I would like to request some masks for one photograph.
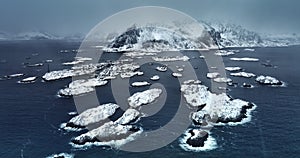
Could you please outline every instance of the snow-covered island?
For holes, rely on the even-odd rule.
[[[17,82],[20,83],[32,83],[36,81],[38,77],[36,76],[31,76],[33,77],[28,77],[23,79]]]
[[[160,79],[161,78],[157,75],[155,75],[150,78],[150,79],[154,81],[156,81]]]
[[[85,65],[75,66],[70,69],[65,69],[61,70],[53,71],[47,73],[42,76],[43,80],[48,81],[56,80],[70,77],[79,76],[93,73],[97,70],[101,69],[107,65],[107,63],[99,63],[95,64],[89,64]]]
[[[84,79],[72,81],[68,86],[67,88],[62,89],[58,91],[58,95],[63,96],[74,96],[83,94],[91,92],[95,90],[95,87],[99,86],[103,86],[103,85],[107,84],[108,81],[100,79],[101,78],[93,78],[91,79],[84,80],[86,79]]]
[[[145,91],[135,93],[130,97],[128,99],[128,103],[130,107],[115,121],[106,120],[108,117],[112,116],[119,107],[118,105],[110,103],[98,106],[98,107],[86,110],[79,115],[71,119],[68,123],[63,125],[68,128],[71,126],[73,128],[81,128],[94,123],[104,121],[103,124],[85,133],[78,136],[71,140],[71,144],[75,147],[85,147],[93,145],[100,146],[108,146],[117,148],[126,143],[133,140],[143,131],[141,127],[134,125],[143,115],[138,111],[142,105],[145,105],[153,102],[159,97],[163,90],[157,88],[153,88]]]
[[[217,52],[216,51],[215,55],[220,56],[227,56],[236,54],[232,51],[221,50]]]
[[[112,147],[117,148],[135,139],[135,137],[139,135],[142,131],[142,128],[132,125],[122,125],[111,121],[104,124],[97,128],[91,130],[74,138],[71,140],[71,144],[75,147],[79,147],[79,148],[83,147],[87,147],[92,145],[99,146],[108,146]]]
[[[207,73],[206,77],[210,79],[213,79],[219,76],[220,74],[217,72],[211,72]]]
[[[76,131],[82,129],[83,129],[88,125],[96,123],[100,121],[103,121],[114,114],[119,107],[119,105],[110,103],[105,104],[101,105],[100,105],[94,108],[88,109],[84,111],[78,115],[74,117],[69,121],[66,123],[61,124],[61,128],[66,129],[64,130]]]
[[[166,56],[162,57],[158,57],[156,56],[151,58],[155,61],[162,62],[166,62],[181,61],[188,61],[190,58],[187,56],[182,56],[168,57]]]
[[[217,143],[215,139],[210,135],[209,131],[206,131],[198,128],[194,129],[190,128],[192,129],[188,129],[183,135],[184,135],[180,140],[180,147],[186,151],[192,151],[196,152],[213,150],[213,149],[217,148]]]
[[[249,78],[257,76],[253,73],[245,72],[238,72],[234,73],[230,73],[231,76],[240,77],[242,77]]]
[[[214,78],[213,81],[216,82],[221,83],[225,83],[232,82],[232,79],[224,77],[216,77],[218,78]]]
[[[115,121],[115,123],[123,125],[127,125],[132,124],[138,121],[139,120],[141,115],[142,115],[138,110],[129,108],[129,109],[126,110],[120,118]]]
[[[150,85],[150,83],[146,81],[136,81],[138,82],[133,82],[131,85],[134,87],[146,86]]]
[[[257,77],[256,80],[258,83],[266,85],[275,85],[279,86],[283,85],[283,82],[275,78],[270,76],[265,76],[261,75]]]
[[[192,115],[193,122],[201,125],[205,121],[209,121],[207,117],[216,118],[215,123],[221,122],[222,123],[234,123],[243,121],[245,119],[250,117],[250,113],[255,107],[255,105],[251,103],[238,99],[234,99],[230,97],[225,93],[217,94],[211,93],[206,86],[199,84],[192,84],[183,84],[181,87],[181,91],[187,102],[190,106],[199,107],[203,107],[202,109],[196,112]],[[209,123],[214,123],[213,121]],[[246,121],[247,122],[250,120]]]
[[[243,69],[240,67],[225,67],[225,70],[232,72],[233,71],[239,71]]]
[[[255,87],[251,84],[247,83],[243,83],[242,86],[244,88],[252,88]]]
[[[182,77],[183,75],[182,74],[177,72],[173,72],[172,75],[174,77]]]
[[[157,69],[155,70],[163,72],[167,71],[168,67],[167,69],[167,66],[159,66],[155,68]]]
[[[141,106],[142,105],[148,104],[153,102],[154,101],[159,97],[162,92],[162,90],[157,88],[152,88],[154,89],[150,89],[142,92],[138,92],[134,94],[130,97],[128,98],[128,102],[130,107],[137,108]]]
[[[224,93],[219,94],[215,94],[209,91],[207,87],[198,83],[192,81],[188,81],[181,85],[181,91],[188,105],[193,107],[197,107],[199,110],[195,112],[192,112],[191,117],[194,126],[199,127],[209,127],[217,125],[231,125],[242,124],[251,121],[251,113],[257,106],[249,102],[238,99],[234,99]],[[216,143],[214,139],[210,136],[209,132],[201,130],[202,129],[188,129],[184,136],[180,141],[181,142],[180,146],[185,150],[190,151],[198,151],[211,150],[216,147]]]
[[[22,73],[15,73],[17,74],[12,74],[7,76],[8,78],[12,78],[24,76],[26,75]]]
[[[245,57],[239,58],[233,57],[235,58],[230,58],[230,60],[237,61],[242,61],[255,62],[259,61],[259,59],[255,58]]]

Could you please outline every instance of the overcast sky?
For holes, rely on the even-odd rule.
[[[79,33],[85,34],[103,19],[117,12],[134,7],[141,6],[162,6],[172,8],[186,13],[198,20],[214,20],[239,24],[251,30],[269,33],[300,33],[300,0],[106,0],[108,1],[100,0],[0,0],[0,31],[16,33],[34,30],[41,30],[60,35]]]

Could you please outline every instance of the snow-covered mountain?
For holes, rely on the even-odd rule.
[[[261,35],[261,36],[264,43],[264,46],[273,47],[283,46],[300,45],[300,36],[296,34],[280,34],[276,35],[265,34]]]
[[[244,28],[238,25],[228,24],[215,23],[211,23],[209,24],[205,24],[205,27],[209,33],[213,38],[217,45],[222,48],[227,47],[253,47],[260,46],[264,43],[261,37],[258,33],[244,29]]]
[[[282,46],[299,45],[300,43],[300,37],[295,34],[290,35],[286,34],[282,35],[260,34],[256,32],[248,30],[239,25],[232,24],[214,23],[207,23],[203,22],[203,23],[205,27],[216,43],[220,48],[235,47],[278,47]]]
[[[60,36],[54,35],[50,33],[46,32],[38,31],[22,32],[17,34],[10,34],[5,32],[1,32],[0,30],[0,41],[17,40],[65,40],[80,41],[83,39],[84,35],[80,34],[76,34],[65,36]]]
[[[35,32],[26,32],[20,33],[14,36],[13,39],[18,40],[44,40],[49,39],[47,40],[52,39],[60,39],[60,38],[49,33],[45,32],[33,31]]]
[[[294,35],[270,35],[260,34],[256,32],[248,30],[239,25],[218,23],[208,23],[202,22],[203,26],[206,31],[199,36],[194,35],[198,33],[190,34],[192,31],[187,32],[190,28],[183,25],[176,25],[177,29],[171,30],[166,30],[159,27],[138,27],[134,26],[130,28],[121,34],[117,35],[113,38],[110,35],[110,43],[105,49],[108,51],[124,51],[137,50],[154,51],[171,50],[194,49],[212,48],[214,46],[218,46],[219,48],[240,47],[274,47],[294,45],[300,45],[300,36]],[[210,43],[214,41],[215,45]],[[182,31],[183,28],[186,31]]]
[[[206,38],[200,42],[198,42],[194,39],[187,36],[179,31],[177,31],[160,27],[149,26],[141,27],[133,26],[121,34],[115,37],[105,49],[107,51],[131,51],[135,50],[154,51],[172,50],[187,49],[196,49],[207,48],[209,41],[205,42]]]
[[[7,40],[9,36],[8,34],[4,32],[0,32],[0,41],[3,40]]]

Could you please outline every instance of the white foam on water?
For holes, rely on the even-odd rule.
[[[55,154],[45,157],[48,158],[55,158],[59,157],[70,158],[74,158],[74,154],[62,153],[58,153],[60,154]]]

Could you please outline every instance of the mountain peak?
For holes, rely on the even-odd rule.
[[[138,27],[135,25],[132,26],[118,36],[114,38],[112,42],[104,49],[107,51],[132,51],[136,50],[153,51],[177,50],[184,49],[197,49],[206,47],[203,43],[196,43],[194,40],[187,37],[183,34],[179,32],[173,30],[160,27],[148,26],[142,27]]]

